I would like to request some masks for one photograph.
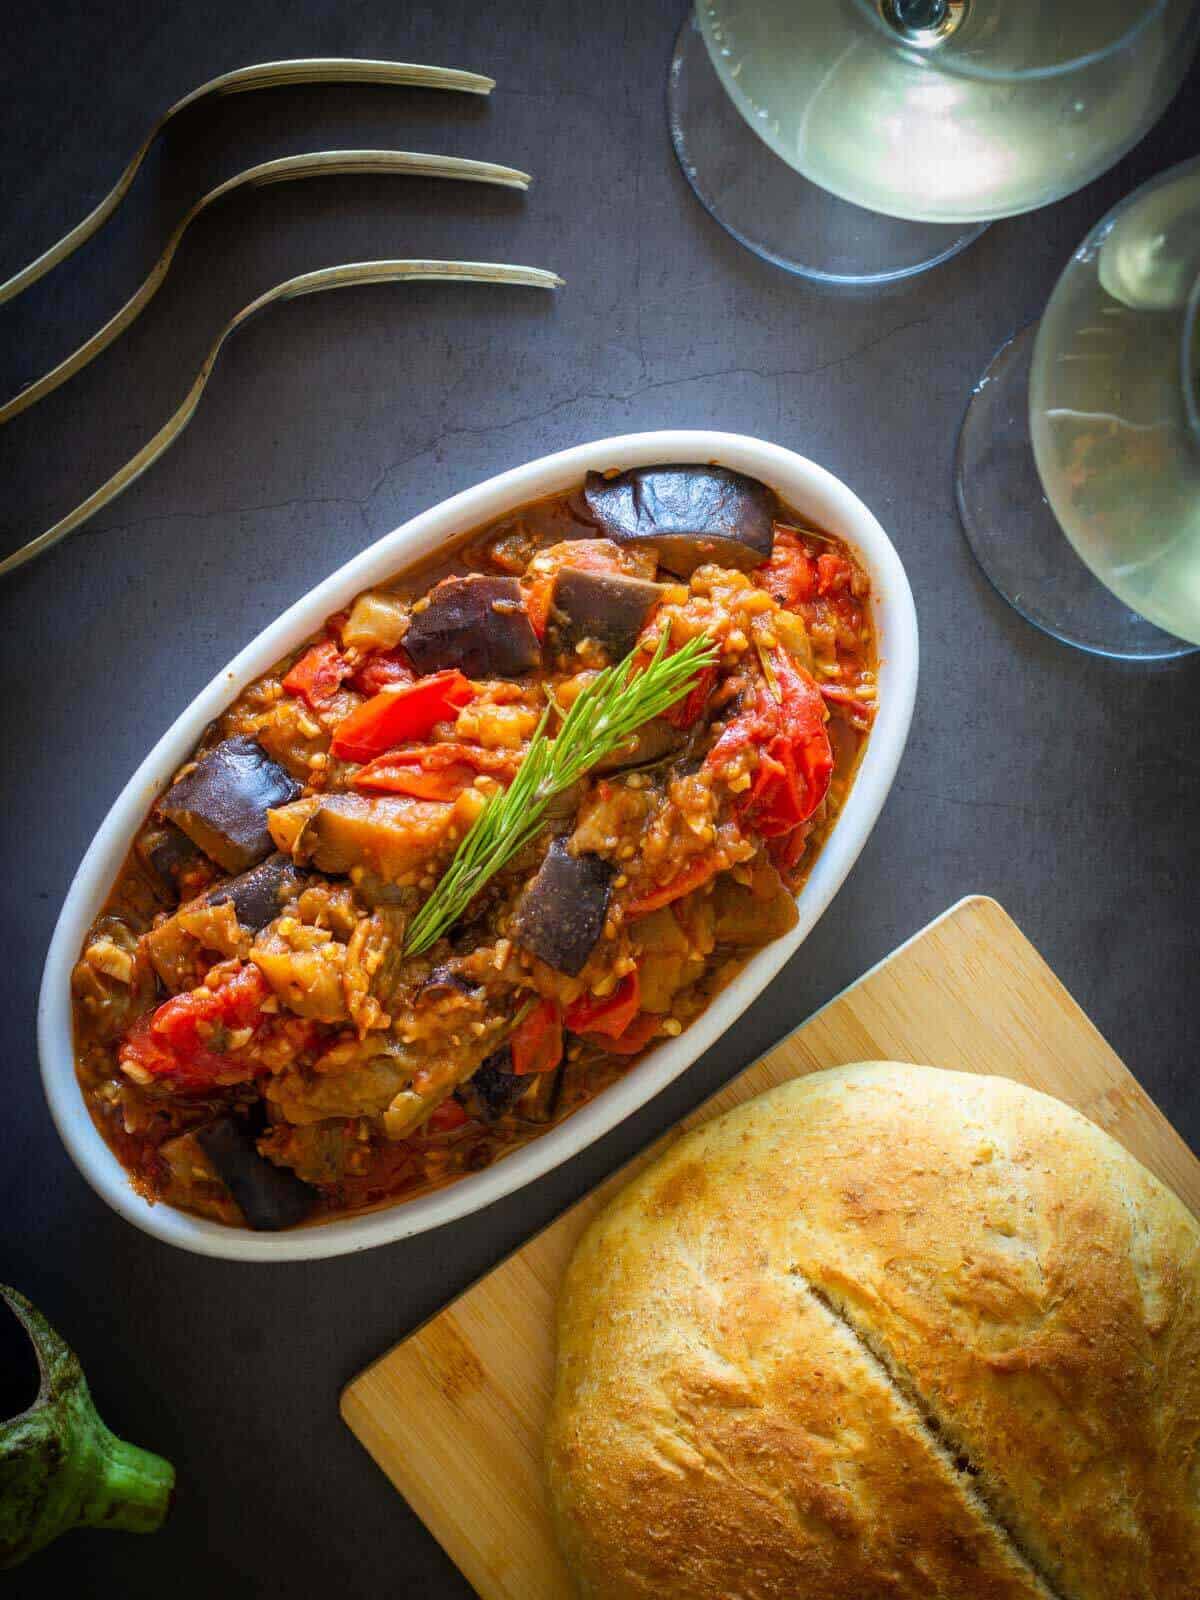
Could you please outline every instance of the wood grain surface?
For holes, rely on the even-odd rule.
[[[733,1080],[665,1137],[601,1185],[349,1384],[342,1395],[342,1416],[484,1600],[565,1600],[572,1588],[551,1536],[541,1478],[541,1436],[552,1389],[556,1294],[575,1242],[605,1200],[680,1133],[785,1080],[822,1068],[865,1059],[892,1059],[1011,1077],[1069,1102],[1113,1135],[1200,1214],[1200,1164],[1003,909],[991,899],[963,900],[882,962]]]

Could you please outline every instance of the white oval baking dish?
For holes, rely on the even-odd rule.
[[[75,875],[50,943],[39,1000],[38,1037],[44,1087],[55,1124],[73,1160],[92,1187],[125,1219],[163,1241],[201,1254],[243,1261],[318,1259],[396,1241],[472,1213],[535,1179],[607,1132],[685,1070],[735,1021],[803,942],[846,877],[877,819],[899,764],[911,720],[918,670],[917,626],[911,591],[898,555],[877,520],[843,483],[815,463],[776,445],[739,435],[692,430],[637,433],[577,446],[506,472],[441,503],[376,542],[311,591],[266,629],[203,690],[154,747],[111,807]],[[750,474],[772,486],[786,503],[852,544],[870,575],[880,656],[877,718],[851,796],[798,898],[799,922],[790,934],[761,950],[683,1035],[659,1044],[622,1079],[564,1122],[495,1165],[443,1189],[381,1210],[274,1235],[235,1230],[140,1198],[92,1122],[77,1084],[73,1062],[70,971],[148,808],[195,746],[207,724],[247,685],[361,591],[419,561],[458,535],[483,525],[525,502],[565,490],[581,482],[587,471],[671,462],[716,463]]]

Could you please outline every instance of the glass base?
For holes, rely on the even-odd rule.
[[[678,33],[668,81],[668,114],[672,140],[684,175],[706,209],[737,241],[771,263],[799,275],[843,288],[886,284],[923,272],[953,257],[986,231],[987,222],[949,225],[907,221],[854,206],[811,183],[775,154],[747,123],[720,82],[693,14],[689,14]]]
[[[1063,532],[1046,499],[1037,470],[1029,430],[1029,373],[1037,329],[1036,322],[1020,332],[997,352],[973,392],[960,431],[956,457],[955,488],[963,529],[973,552],[994,588],[1027,620],[1060,641],[1101,656],[1138,661],[1166,660],[1192,653],[1199,648],[1156,627],[1113,595],[1082,561]]]

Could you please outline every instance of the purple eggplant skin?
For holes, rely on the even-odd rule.
[[[173,784],[156,807],[159,815],[175,824],[228,873],[242,873],[272,853],[274,846],[267,824],[267,811],[300,797],[302,787],[253,740],[246,736],[233,736],[209,750],[190,773]]]
[[[561,1064],[552,1072],[533,1074],[534,1082],[520,1101],[518,1115],[523,1122],[547,1125],[555,1120],[561,1103],[567,1067]]]
[[[527,887],[512,917],[512,932],[518,943],[557,971],[576,977],[586,964],[603,930],[615,868],[601,857],[588,853],[570,855],[565,836],[553,840],[535,877]]]
[[[572,649],[584,638],[597,639],[614,661],[623,659],[633,648],[653,608],[662,597],[662,586],[641,579],[620,574],[592,573],[564,566],[557,573],[552,600],[556,640],[563,648]]]
[[[258,1152],[253,1129],[231,1114],[198,1129],[194,1137],[242,1212],[248,1227],[255,1231],[279,1231],[302,1221],[311,1213],[318,1199],[317,1191],[288,1169],[276,1166]]]
[[[298,896],[306,886],[309,875],[297,868],[289,857],[276,853],[254,867],[210,891],[206,897],[209,905],[218,905],[231,900],[238,924],[256,932],[265,927],[279,915],[287,903]]]
[[[646,722],[625,742],[609,755],[594,764],[592,771],[597,774],[605,774],[619,771],[646,770],[666,765],[686,747],[689,741],[688,735],[660,717]]]
[[[144,829],[135,846],[137,856],[162,886],[168,900],[177,902],[179,898],[179,881],[183,873],[194,864],[203,853],[191,839],[172,823],[164,821]]]
[[[482,986],[454,969],[450,964],[444,963],[435,967],[421,984],[418,993],[418,999],[435,1001],[478,994]]]
[[[486,1059],[463,1087],[463,1101],[468,1111],[486,1123],[495,1122],[512,1109],[531,1085],[531,1078],[513,1073],[511,1046],[506,1043]]]
[[[685,578],[707,561],[748,571],[768,560],[773,550],[774,524],[779,508],[775,495],[766,485],[745,475],[716,466],[668,465],[630,470],[609,478],[596,471],[587,475],[583,500],[606,536],[618,544],[652,546],[663,568]]]
[[[402,645],[420,675],[455,667],[472,678],[519,677],[536,668],[541,662],[541,647],[526,610],[517,578],[477,574],[443,581],[429,592],[427,606],[414,612]]]

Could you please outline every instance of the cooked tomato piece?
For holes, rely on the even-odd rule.
[[[643,916],[668,905],[701,886],[714,876],[719,869],[719,863],[713,856],[702,856],[697,858],[666,883],[626,906],[625,913],[627,919],[633,919]]]
[[[346,760],[367,761],[398,744],[426,738],[438,722],[452,719],[458,709],[471,699],[474,692],[470,683],[458,669],[449,669],[404,685],[382,691],[349,714],[337,727],[332,738],[332,754]]]
[[[620,574],[626,570],[620,551],[610,540],[594,538],[571,542],[568,564],[576,570],[597,574]]]
[[[796,535],[776,526],[773,551],[769,560],[760,570],[761,579],[768,592],[782,605],[793,608],[811,599],[817,591],[817,566]]]
[[[449,741],[416,749],[388,751],[359,769],[352,780],[358,789],[407,795],[426,800],[452,801],[481,774],[489,775],[504,783],[511,781],[520,759],[516,752],[492,751],[458,742]]]
[[[759,761],[750,787],[739,799],[735,808],[740,822],[764,839],[789,833],[812,815],[825,797],[833,771],[833,752],[825,726],[827,715],[821,693],[812,677],[795,664],[784,650],[771,653],[778,696],[764,685],[753,708],[734,719],[710,752],[706,764],[720,766],[748,744],[756,749]]]
[[[122,1067],[132,1067],[135,1081],[141,1073],[169,1081],[175,1089],[204,1091],[221,1081],[253,1078],[257,1066],[252,1055],[240,1055],[266,1020],[262,1005],[272,990],[253,964],[225,963],[228,975],[214,988],[206,984],[172,998],[134,1023],[118,1051]]]
[[[657,1033],[662,1019],[653,1013],[643,1012],[628,1025],[620,1036],[615,1038],[605,1035],[595,1035],[592,1041],[608,1052],[623,1055],[632,1055],[643,1049]]]
[[[282,687],[289,693],[304,699],[312,709],[318,710],[330,701],[352,669],[341,653],[335,640],[327,637],[301,656],[282,680]]]
[[[355,775],[356,788],[406,795],[421,799],[448,802],[454,800],[462,790],[472,784],[477,773],[475,768],[463,762],[451,762],[435,767],[428,767],[411,754],[399,757],[385,753]]]
[[[571,1032],[579,1034],[587,1033],[604,1035],[611,1039],[621,1038],[638,1013],[640,1000],[640,985],[636,970],[626,975],[608,997],[599,998],[587,993],[570,1004],[564,1012],[564,1023]]]
[[[525,1015],[511,1036],[510,1042],[514,1073],[521,1075],[551,1071],[560,1063],[563,1053],[562,1020],[558,1005],[552,1000],[542,1000]]]
[[[431,1133],[445,1133],[465,1125],[470,1119],[467,1111],[459,1101],[451,1098],[441,1102],[431,1113],[424,1124],[427,1131]]]
[[[685,729],[692,727],[704,714],[716,680],[716,667],[707,667],[700,672],[693,687],[683,699],[663,712],[663,718],[676,728]]]
[[[849,562],[841,555],[831,552],[824,552],[817,558],[817,570],[818,574],[817,591],[819,595],[824,596],[847,588],[852,575],[852,570]]]
[[[525,606],[530,622],[539,641],[544,639],[548,624],[555,584],[555,578],[551,576],[537,579],[524,588]]]
[[[350,679],[352,686],[365,695],[372,696],[389,687],[412,682],[416,676],[403,648],[397,647],[391,650],[371,652]]]
[[[788,832],[769,840],[769,853],[772,862],[785,879],[793,872],[803,856],[810,830],[805,824],[799,824]]]

